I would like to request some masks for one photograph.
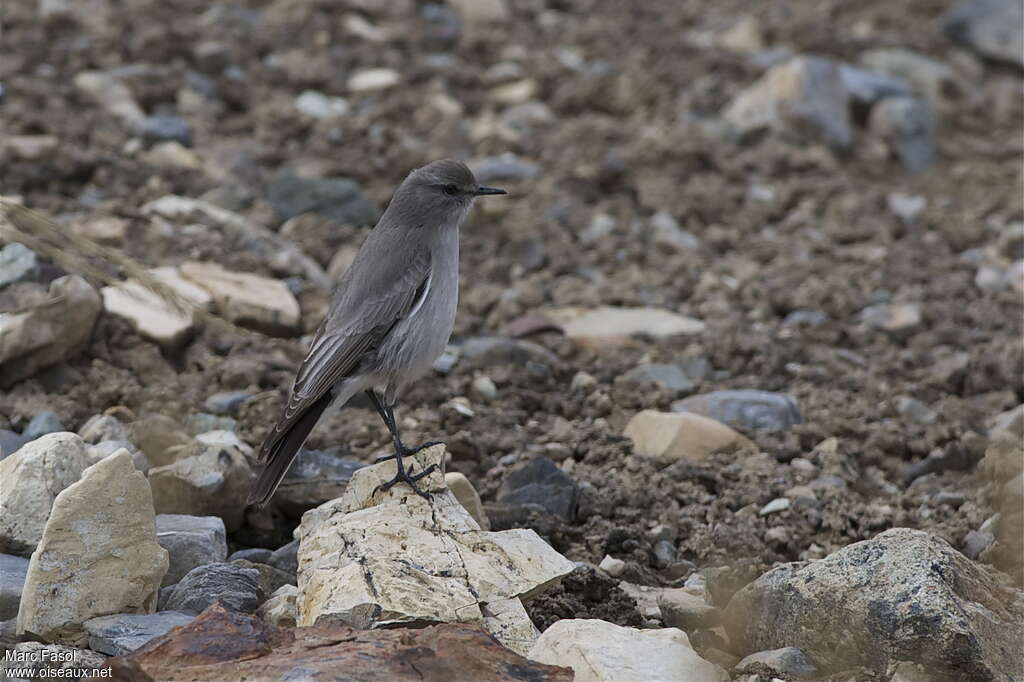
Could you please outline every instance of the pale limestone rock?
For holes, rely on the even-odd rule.
[[[83,647],[89,637],[82,623],[91,618],[118,613],[152,613],[156,607],[160,582],[168,567],[168,553],[157,544],[152,496],[145,476],[134,468],[129,452],[122,450],[85,470],[81,479],[64,490],[56,498],[42,538],[31,559],[20,606],[17,627],[19,633],[32,633],[45,641]]]
[[[509,11],[505,0],[452,0],[448,4],[458,13],[463,22],[467,24],[477,24],[502,22],[508,19]]]
[[[396,86],[400,81],[400,76],[396,70],[385,68],[370,68],[357,71],[349,78],[348,89],[354,93],[365,93],[381,91]]]
[[[114,246],[121,246],[127,234],[129,223],[126,219],[113,216],[102,216],[100,217],[83,219],[72,223],[71,228],[78,235],[99,243]]]
[[[181,514],[201,516],[217,516],[223,519],[227,532],[232,532],[240,528],[244,521],[248,490],[254,477],[249,461],[236,447],[207,446],[200,454],[150,469],[149,476],[155,510],[161,514]]]
[[[575,673],[575,682],[618,682],[622,680],[684,680],[688,682],[723,682],[729,679],[725,671],[718,666],[700,657],[693,649],[685,633],[675,628],[652,630],[640,630],[593,619],[565,619],[555,623],[544,632],[530,651],[529,658],[538,662],[571,667]]]
[[[25,445],[13,454],[0,461],[0,552],[29,556],[41,538],[55,498],[63,490],[78,480],[90,463],[86,453],[86,446],[80,437],[72,433],[61,432],[46,435]]]
[[[202,162],[197,153],[183,146],[180,142],[171,140],[162,142],[155,145],[150,149],[140,154],[139,158],[142,162],[159,168],[191,170],[201,170]]]
[[[115,285],[104,287],[101,291],[105,311],[127,319],[140,334],[169,349],[177,348],[190,337],[195,328],[197,320],[194,312],[178,310],[139,282],[129,280]],[[160,267],[148,271],[151,276],[172,289],[189,304],[197,308],[210,309],[213,298],[205,289],[186,279],[173,267]]]
[[[472,483],[462,474],[458,472],[447,472],[445,476],[445,484],[463,507],[467,510],[483,531],[490,530],[490,523],[480,497]]]
[[[489,98],[499,104],[508,105],[512,105],[521,104],[530,100],[536,96],[538,89],[537,81],[531,78],[527,78],[500,85],[490,90],[489,94]]]
[[[66,275],[55,280],[49,285],[48,300],[18,312],[0,313],[0,386],[5,386],[31,375],[40,369],[63,361],[88,342],[102,307],[99,294],[85,279],[76,275]]]
[[[275,334],[290,335],[298,332],[300,319],[299,304],[287,286],[281,281],[247,273],[230,271],[212,263],[187,262],[179,268],[182,275],[207,291],[213,298],[220,314],[239,325]]]
[[[276,627],[291,628],[296,626],[297,618],[297,605],[298,589],[295,585],[286,584],[277,589],[266,602],[257,609],[256,614],[265,622]]]
[[[47,155],[58,147],[59,140],[55,135],[9,135],[0,144],[5,150],[9,150],[15,158],[26,160],[37,160]]]
[[[561,326],[569,338],[590,340],[604,344],[611,344],[635,334],[644,334],[654,337],[697,334],[704,330],[705,324],[701,321],[666,310],[646,307],[635,308],[603,307],[588,309],[567,307],[545,311],[543,315]]]
[[[133,130],[141,130],[145,114],[128,88],[121,79],[109,73],[100,71],[84,71],[77,74],[73,81],[75,86],[79,91],[93,99],[101,107],[121,120]]]
[[[429,501],[413,493],[407,485],[399,484],[384,493],[376,488],[394,475],[395,462],[386,462],[356,470],[343,496],[306,513],[299,528],[298,608],[300,625],[342,621],[365,629],[405,623],[444,622],[486,622],[485,605],[538,594],[572,571],[575,565],[553,550],[531,530],[483,531],[444,483],[439,470],[418,482],[421,488],[433,494]],[[433,446],[406,459],[406,466],[418,471],[444,460],[444,446]],[[518,631],[506,624],[522,620],[510,618],[508,605],[492,605],[491,618],[498,631]]]
[[[624,435],[632,440],[636,454],[665,466],[681,458],[696,461],[702,460],[717,452],[755,449],[754,444],[745,437],[728,426],[706,417],[692,413],[665,413],[652,410],[645,410],[634,415],[625,428]]]
[[[496,600],[482,605],[485,629],[507,648],[523,656],[527,656],[540,634],[530,618],[523,605],[521,599]]]

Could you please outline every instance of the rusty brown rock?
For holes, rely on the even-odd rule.
[[[302,679],[361,681],[485,679],[499,681],[568,682],[574,678],[570,669],[533,662],[501,646],[492,636],[476,628],[448,624],[416,629],[395,629],[359,631],[343,626],[324,626],[278,629],[264,623],[257,616],[233,612],[216,603],[186,626],[171,631],[127,656],[110,659],[111,679],[123,682],[179,682],[198,680],[213,682],[244,679],[253,682],[265,680]]]

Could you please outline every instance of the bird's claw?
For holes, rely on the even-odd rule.
[[[415,483],[437,470],[437,464],[432,464],[419,473],[413,474],[411,468],[408,472],[401,466],[393,479],[377,486],[375,493],[378,491],[387,491],[398,483],[403,482],[409,485],[413,492],[427,500],[431,499],[431,494],[422,490]]]

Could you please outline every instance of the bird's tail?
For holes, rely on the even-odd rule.
[[[260,451],[260,458],[265,464],[258,478],[251,488],[247,503],[261,507],[267,504],[280,484],[309,434],[331,401],[331,395],[328,393],[323,397],[308,407],[302,415],[283,431],[278,431],[276,427],[262,444]]]

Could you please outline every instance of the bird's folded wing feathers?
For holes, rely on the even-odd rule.
[[[311,344],[310,350],[299,369],[285,410],[258,455],[263,461],[271,451],[276,436],[287,433],[294,422],[338,381],[352,373],[366,353],[381,343],[397,322],[406,317],[424,295],[431,271],[431,259],[429,249],[418,249],[408,257],[401,272],[391,274],[390,280],[384,279],[388,273],[369,273],[365,279],[354,277],[345,282],[345,290],[340,290],[329,314],[318,330]]]

